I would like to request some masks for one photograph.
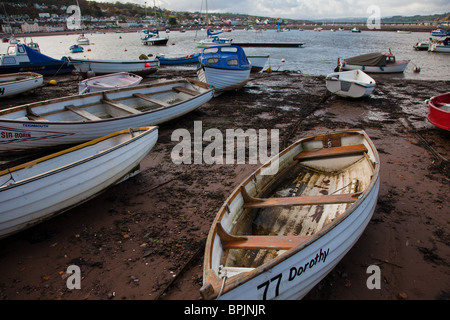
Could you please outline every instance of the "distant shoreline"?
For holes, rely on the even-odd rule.
[[[299,24],[295,25],[288,25],[280,26],[281,29],[287,28],[293,31],[301,29],[306,30],[313,30],[316,28],[322,28],[323,31],[334,29],[344,28],[345,31],[349,31],[355,27],[362,31],[386,31],[391,32],[400,31],[423,32],[430,32],[436,29],[436,26],[413,25],[409,24],[391,24],[381,25],[381,29],[369,29],[366,24],[327,24],[323,25],[319,24],[309,25],[303,25]],[[147,28],[137,28],[117,29],[112,28],[108,29],[97,29],[81,31],[82,30],[72,30],[49,32],[18,33],[14,35],[17,38],[24,37],[24,38],[28,37],[53,36],[58,35],[89,34],[98,32],[107,33],[128,33],[137,32]],[[271,26],[258,26],[259,29],[268,30],[276,30],[277,26],[269,25]],[[171,27],[170,31],[178,32],[182,29],[179,27]],[[236,30],[242,30],[247,27],[237,25]],[[10,37],[10,34],[2,33],[0,37]],[[189,29],[185,28],[184,30],[196,30],[194,29]],[[164,29],[160,29],[160,31],[164,31]]]

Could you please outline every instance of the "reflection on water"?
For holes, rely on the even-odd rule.
[[[316,32],[311,30],[280,32],[269,30],[258,33],[242,30],[237,30],[230,33],[225,33],[221,36],[231,38],[236,42],[300,42],[305,44],[303,48],[245,48],[247,55],[264,55],[269,54],[270,58],[266,65],[274,70],[300,71],[305,74],[316,75],[326,75],[332,72],[336,66],[338,58],[345,58],[366,53],[387,51],[391,49],[398,59],[410,59],[411,61],[404,74],[386,75],[390,77],[412,79],[443,80],[450,80],[450,54],[424,51],[414,51],[413,45],[430,37],[430,33],[420,32],[414,32],[410,34],[400,34],[395,32],[365,31],[358,33],[352,33],[348,31],[340,31],[332,32],[327,30]],[[140,36],[137,32],[127,33],[87,34],[92,44],[85,47],[84,53],[70,53],[69,47],[76,43],[77,35],[46,36],[33,38],[33,42],[38,42],[43,53],[58,59],[64,56],[72,56],[78,58],[136,60],[141,54],[154,55],[164,54],[168,56],[186,55],[202,51],[195,44],[195,39],[200,40],[206,36],[206,31],[195,31],[191,30],[184,33],[173,31],[168,34],[169,40],[167,46],[145,46],[141,44]],[[0,43],[0,52],[5,54],[7,44]],[[422,72],[414,73],[414,66],[419,66]],[[31,41],[28,36],[27,42]]]

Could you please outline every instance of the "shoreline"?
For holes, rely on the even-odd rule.
[[[436,29],[436,26],[412,25],[408,23],[402,24],[387,24],[385,25],[381,24],[381,29],[369,29],[366,24],[354,24],[349,23],[345,24],[329,24],[323,25],[319,24],[307,25],[285,25],[286,28],[296,29],[313,30],[318,27],[323,28],[323,31],[328,31],[332,29],[344,28],[346,32],[357,26],[362,31],[391,32],[401,31],[422,32],[430,32],[430,37],[432,30]],[[111,28],[107,29],[77,30],[72,30],[49,32],[40,32],[20,33],[13,35],[16,37],[30,37],[51,36],[60,35],[83,34],[90,34],[95,32],[114,33],[133,33],[148,28],[125,28],[127,29],[119,28]],[[6,37],[10,37],[10,34],[4,33],[0,33],[0,38]],[[181,28],[179,27],[172,27],[171,31],[179,32]],[[266,30],[277,30],[277,26],[271,26]],[[238,30],[244,30],[246,27],[240,26],[235,28]],[[191,31],[196,29],[185,29],[184,30]],[[159,31],[165,31],[161,28],[158,28]],[[297,30],[290,30],[295,31]]]
[[[195,121],[202,121],[204,128],[216,128],[222,132],[229,128],[280,129],[280,151],[303,136],[345,128],[363,128],[369,135],[380,153],[380,191],[376,210],[362,237],[327,277],[305,296],[305,300],[420,300],[449,299],[450,227],[448,223],[449,202],[445,186],[449,186],[450,133],[436,128],[426,120],[427,108],[422,102],[431,96],[447,92],[449,81],[407,80],[375,76],[378,85],[370,98],[351,100],[328,94],[322,76],[306,76],[290,71],[252,74],[252,79],[242,90],[224,93],[189,114],[161,125],[157,144],[141,163],[141,173],[115,186],[93,199],[41,224],[0,241],[0,300],[200,300],[204,243],[215,215],[233,189],[258,166],[249,164],[219,165],[176,165],[171,161],[170,153],[176,143],[171,140],[172,131],[179,128],[187,129],[192,135]],[[45,85],[32,93],[0,101],[0,108],[41,100],[76,94],[77,75],[58,76],[56,86]],[[161,67],[155,74],[145,77],[142,83],[181,77],[195,77],[195,71]],[[66,268],[73,264],[81,266],[81,290],[69,290],[66,286]],[[366,285],[368,275],[366,271],[369,265],[379,265],[383,281],[380,290],[369,290]],[[447,161],[439,161],[434,152],[442,156]]]

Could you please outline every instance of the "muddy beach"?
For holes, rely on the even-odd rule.
[[[426,120],[427,108],[423,100],[448,91],[449,81],[413,81],[390,75],[374,76],[377,86],[372,96],[366,99],[350,100],[327,94],[324,77],[302,75],[293,71],[253,74],[252,79],[242,90],[220,95],[190,114],[160,126],[158,142],[141,164],[140,174],[108,190],[99,196],[59,216],[0,241],[0,300],[199,300],[202,281],[203,248],[211,224],[218,210],[231,191],[259,165],[249,164],[203,164],[177,165],[171,161],[171,151],[177,143],[171,140],[172,131],[181,128],[194,132],[194,121],[201,121],[203,132],[212,127],[224,132],[228,129],[279,129],[280,149],[307,135],[339,129],[360,128],[367,132],[377,147],[381,158],[381,185],[377,207],[372,219],[362,237],[331,273],[307,295],[306,300],[448,300],[450,296],[450,234],[448,194],[450,190],[450,133],[436,128]],[[77,75],[46,77],[46,85],[32,93],[0,101],[1,108],[77,93]],[[142,82],[183,77],[197,77],[192,69],[161,69]],[[369,265],[377,265],[381,268],[382,288],[369,290],[366,285]],[[67,289],[67,267],[76,264],[81,268],[81,289]],[[52,78],[58,82],[56,86],[47,84]]]

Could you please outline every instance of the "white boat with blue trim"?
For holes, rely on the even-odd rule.
[[[217,46],[205,48],[202,51],[199,68],[197,70],[197,74],[200,81],[208,83],[214,86],[216,95],[228,90],[237,90],[243,87],[249,80],[251,69],[251,64],[247,58],[243,49],[239,46]]]
[[[122,130],[71,148],[40,158],[24,164],[0,171],[0,239],[25,229],[59,214],[92,198],[111,186],[123,181],[139,172],[139,166],[141,161],[155,145],[158,137],[158,126]]]
[[[379,188],[380,161],[376,148],[365,132],[361,130],[345,130],[306,137],[299,140],[263,165],[236,188],[221,207],[208,234],[204,255],[202,297],[206,299],[240,300],[301,299],[333,269],[359,239],[371,219],[376,206]]]

